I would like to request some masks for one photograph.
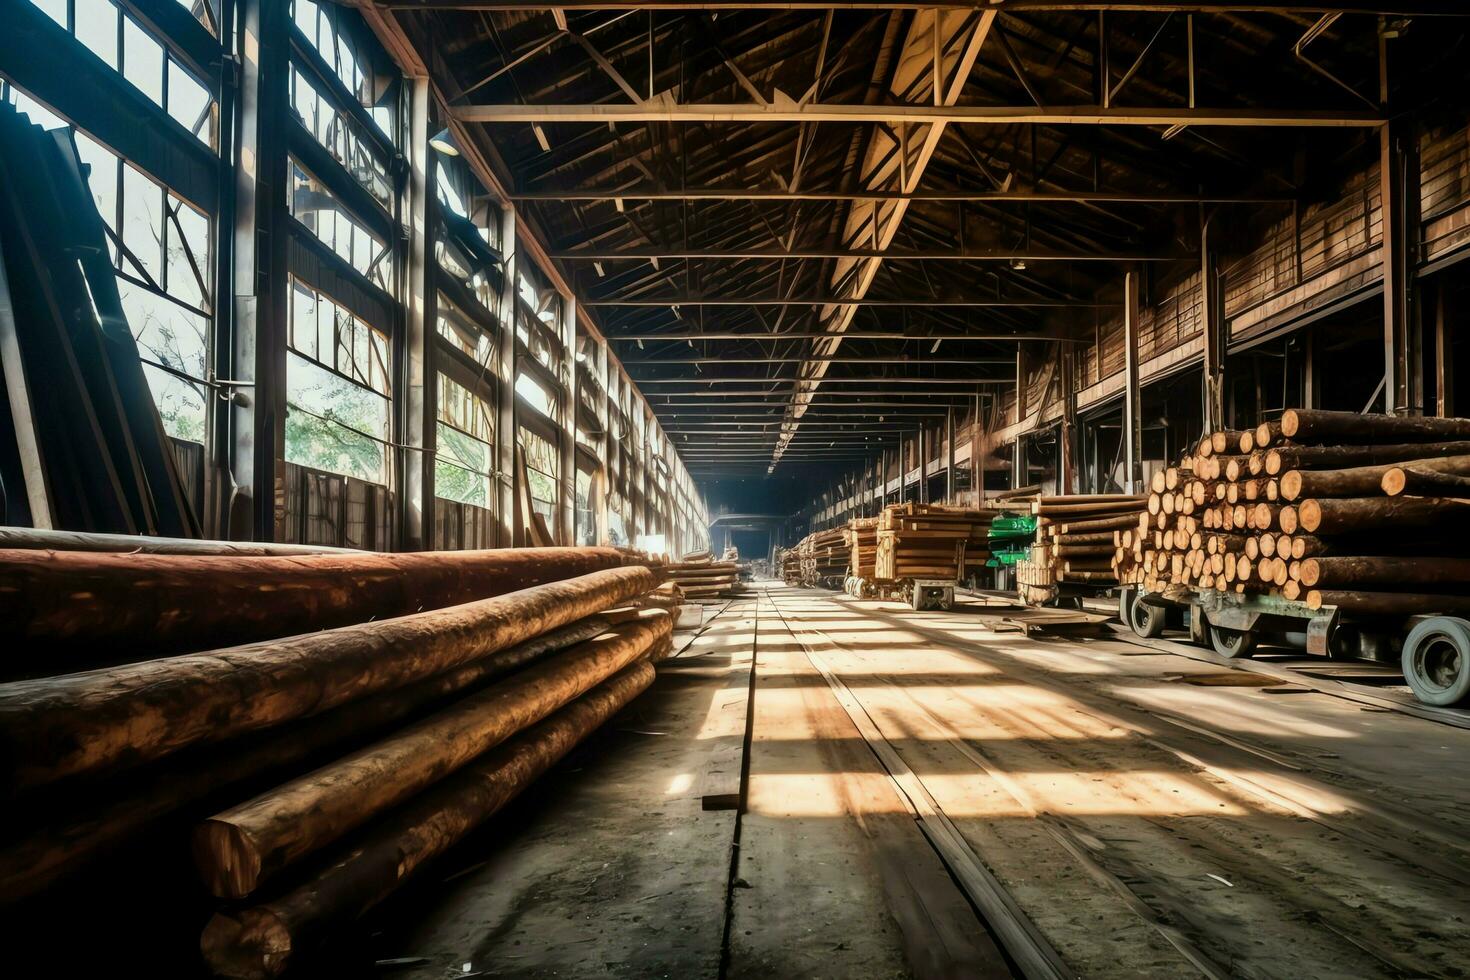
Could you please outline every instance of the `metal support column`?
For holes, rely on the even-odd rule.
[[[1123,417],[1124,462],[1124,491],[1130,494],[1139,493],[1142,486],[1142,460],[1141,415],[1138,352],[1138,338],[1140,315],[1140,285],[1138,269],[1129,269],[1124,276],[1124,328],[1125,374]]]
[[[946,412],[946,453],[947,457],[946,478],[946,502],[952,505],[955,501],[956,488],[955,471],[955,439],[954,410],[951,406]]]
[[[499,301],[499,319],[502,331],[495,348],[497,387],[496,462],[499,524],[498,547],[512,547],[522,545],[524,533],[521,523],[525,518],[517,515],[521,475],[518,471],[516,446],[518,439],[515,404],[515,328],[518,248],[516,214],[508,206],[500,215],[500,234],[504,274],[504,285]]]
[[[1224,367],[1226,350],[1223,302],[1217,250],[1210,243],[1210,226],[1214,215],[1204,216],[1203,206],[1201,210],[1200,255],[1201,259],[1200,282],[1200,315],[1204,343],[1203,360],[1203,419],[1206,433],[1227,428],[1224,406]]]
[[[918,451],[918,502],[923,503],[929,503],[928,488],[928,465],[929,452],[927,427],[921,424],[916,437],[916,443]]]
[[[566,402],[563,408],[559,430],[559,496],[556,527],[552,528],[558,544],[575,545],[576,432],[578,411],[578,372],[576,368],[576,301],[574,297],[564,296],[560,305],[562,320],[558,325],[565,358]],[[666,529],[666,547],[673,551],[672,527]]]
[[[401,439],[400,547],[410,551],[431,549],[435,540],[434,492],[437,406],[437,368],[435,364],[435,286],[433,282],[433,219],[436,153],[430,145],[430,82],[425,76],[406,80],[410,87],[410,113],[407,158],[409,173],[404,203],[409,234],[405,266],[405,309],[403,337],[397,347],[400,354],[397,404]]]
[[[1435,316],[1436,414],[1441,417],[1454,417],[1456,409],[1454,394],[1454,351],[1453,347],[1455,316],[1459,306],[1458,296],[1452,294],[1448,284],[1442,282],[1436,292]]]
[[[1074,372],[1075,362],[1072,350],[1063,345],[1058,345],[1057,355],[1060,359],[1061,375],[1061,393],[1063,401],[1063,411],[1059,426],[1058,452],[1059,456],[1058,483],[1058,494],[1068,494],[1077,492],[1075,473],[1076,447],[1076,398]]]
[[[1385,372],[1385,408],[1390,414],[1417,415],[1423,413],[1422,354],[1417,325],[1416,285],[1414,280],[1419,222],[1419,178],[1417,135],[1411,116],[1401,115],[1380,126],[1380,182],[1382,223],[1381,246],[1383,277]],[[1388,36],[1380,35],[1380,100],[1388,106],[1390,46]]]

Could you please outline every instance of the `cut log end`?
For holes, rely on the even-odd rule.
[[[1299,430],[1300,424],[1299,416],[1296,410],[1292,409],[1288,409],[1283,415],[1281,419],[1281,431],[1283,438],[1289,439],[1295,436]]]
[[[291,960],[292,940],[289,930],[267,907],[237,910],[227,910],[216,913],[206,925],[200,940],[201,952],[212,973],[218,976],[240,980],[270,980],[281,975]]]
[[[1296,508],[1297,522],[1301,529],[1309,533],[1316,531],[1321,526],[1322,513],[1320,503],[1314,499],[1305,499]],[[1288,528],[1283,525],[1283,530],[1293,534],[1295,528]]]
[[[1293,501],[1300,497],[1303,479],[1301,472],[1297,470],[1291,470],[1281,476],[1279,483],[1280,496],[1289,501]]]
[[[1404,468],[1396,467],[1388,470],[1381,479],[1381,489],[1386,496],[1398,496],[1403,493],[1407,483],[1407,478]]]
[[[262,864],[258,849],[240,828],[230,823],[211,818],[203,821],[195,829],[192,843],[197,867],[207,889],[219,899],[240,899],[250,894],[260,879]]]

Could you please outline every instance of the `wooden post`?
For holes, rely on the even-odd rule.
[[[396,346],[399,357],[397,399],[402,447],[393,454],[401,461],[401,491],[398,495],[400,546],[405,550],[426,550],[435,543],[435,468],[438,378],[434,355],[436,347],[433,231],[436,152],[429,144],[430,84],[426,77],[410,78],[410,135],[406,155],[410,173],[404,202],[408,220],[404,320],[404,329]]]
[[[1140,294],[1139,271],[1131,267],[1124,275],[1123,289],[1125,365],[1124,404],[1123,408],[1124,468],[1124,491],[1131,494],[1139,492],[1142,486],[1141,410],[1139,384],[1138,339],[1140,312]]]

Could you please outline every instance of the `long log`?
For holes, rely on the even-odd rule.
[[[194,837],[195,862],[209,890],[220,898],[242,898],[274,874],[455,771],[515,733],[544,718],[648,653],[658,639],[670,634],[672,620],[664,610],[647,610],[639,619],[616,627],[465,699],[385,739],[202,822]]]
[[[1062,534],[1087,533],[1134,527],[1139,524],[1138,512],[1144,509],[1140,506],[1136,511],[1104,518],[1079,520],[1071,520],[1053,525]]]
[[[1426,614],[1444,614],[1463,615],[1470,614],[1470,595],[1451,595],[1437,594],[1332,590],[1311,590],[1306,593],[1306,601],[1309,608],[1316,609],[1325,606],[1335,606],[1354,615],[1408,616]]]
[[[238,978],[272,978],[284,972],[299,954],[378,904],[434,857],[440,855],[481,825],[651,684],[655,671],[645,662],[627,668],[549,718],[522,733],[418,797],[399,812],[357,836],[331,863],[283,897],[262,905],[217,913],[206,926],[200,942],[204,958],[215,974]]]
[[[222,637],[238,645],[466,603],[626,564],[623,555],[610,548],[550,548],[390,554],[368,553],[293,556],[210,556],[31,551],[0,552],[0,635],[48,655],[62,648],[84,650],[139,648],[151,657],[218,646]],[[49,673],[71,672],[64,662]]]
[[[1408,443],[1377,445],[1348,445],[1317,447],[1285,446],[1268,450],[1265,455],[1265,468],[1268,475],[1276,476],[1285,471],[1295,469],[1331,469],[1395,463],[1428,458],[1470,455],[1470,441],[1452,441],[1435,443]]]
[[[1462,478],[1470,476],[1470,455],[1406,461],[1396,466],[1385,467],[1379,488],[1388,496],[1397,496],[1403,494],[1415,495],[1470,496],[1466,491]]]
[[[349,749],[365,740],[383,736],[396,724],[476,685],[484,684],[542,658],[607,631],[610,621],[599,614],[551,631],[473,663],[399,689],[336,708],[321,715],[221,748],[212,746],[185,753],[123,783],[122,796],[109,796],[89,787],[81,800],[48,801],[44,823],[0,848],[0,902],[25,898],[142,834],[152,823],[244,782],[297,774],[302,766],[334,750]]]
[[[1319,442],[1366,443],[1390,440],[1410,442],[1425,442],[1454,439],[1470,439],[1470,419],[1422,417],[1416,416],[1364,415],[1350,412],[1298,409],[1289,409],[1281,417],[1281,432],[1283,437],[1299,442]]]
[[[220,741],[310,715],[455,668],[648,592],[659,583],[645,567],[605,570],[480,601],[393,619],[227,649],[0,686],[0,793],[8,794],[71,776],[135,766],[197,743]]]
[[[1372,496],[1381,492],[1393,497],[1403,492],[1402,478],[1389,476],[1396,471],[1411,468],[1447,474],[1470,474],[1470,455],[1434,457],[1402,461],[1395,464],[1384,464],[1328,470],[1291,470],[1281,475],[1280,486],[1282,496],[1289,500],[1310,496],[1326,497],[1339,496]]]
[[[184,555],[287,556],[320,554],[359,555],[364,553],[356,549],[266,542],[242,542],[96,532],[82,532],[6,526],[0,528],[0,549],[47,550],[74,552],[101,552]]]
[[[1383,557],[1357,556],[1308,558],[1300,563],[1299,579],[1304,586],[1335,590],[1365,587],[1375,591],[1423,590],[1425,586],[1436,586],[1439,592],[1470,592],[1470,559],[1442,557]]]
[[[1385,497],[1363,498],[1305,498],[1297,507],[1298,522],[1302,530],[1310,534],[1329,535],[1351,533],[1372,528],[1401,529],[1441,528],[1447,531],[1462,529],[1470,522],[1470,501],[1443,498]],[[1283,523],[1282,529],[1290,533],[1294,530]]]

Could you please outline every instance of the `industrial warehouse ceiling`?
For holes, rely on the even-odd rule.
[[[1416,91],[1412,78],[1464,79],[1464,25],[1462,2],[1352,3],[1323,13],[1324,2],[1054,3],[1015,0],[927,5],[580,0],[553,10],[513,0],[402,0],[364,6],[381,34],[425,67],[459,137],[494,170],[594,324],[609,338],[697,477],[852,466],[918,423],[1014,383],[1018,345],[1046,357],[1118,313],[1125,269],[1138,269],[1146,291],[1199,271],[1202,226],[1228,243],[1327,192],[1339,168],[1377,157],[1382,124],[1400,103],[1428,107],[1449,93]]]

